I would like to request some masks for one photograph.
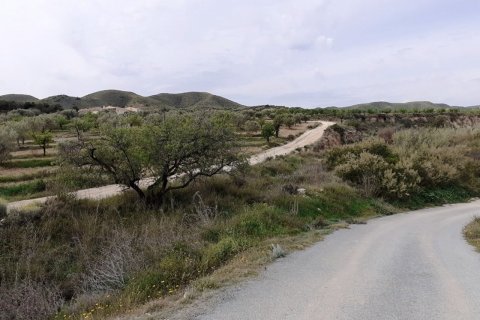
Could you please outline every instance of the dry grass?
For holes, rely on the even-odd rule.
[[[43,157],[43,150],[41,149],[30,149],[28,150],[22,150],[11,152],[11,155],[13,159],[25,159]],[[57,154],[57,152],[56,148],[47,148],[46,151],[46,156],[49,157],[53,156]]]
[[[291,135],[296,136],[303,134],[305,131],[309,130],[308,126],[312,125],[312,122],[308,122],[306,123],[302,122],[301,124],[297,124],[289,128],[285,126],[282,126],[279,132],[279,136],[285,138],[286,138]]]
[[[65,203],[52,201],[40,210],[41,214],[12,215],[2,229],[3,237],[0,241],[0,261],[5,267],[8,282],[13,282],[15,278],[43,279],[59,287],[66,303],[57,317],[81,318],[82,314],[102,318],[124,314],[143,305],[142,309],[154,310],[184,301],[183,294],[191,298],[211,289],[221,287],[253,275],[272,260],[271,244],[278,244],[287,252],[305,247],[321,239],[327,228],[345,226],[345,220],[357,222],[356,217],[373,215],[381,206],[361,197],[323,168],[322,162],[311,153],[272,160],[233,176],[225,175],[200,180],[187,188],[170,194],[161,208],[150,208],[136,201],[135,195],[129,193],[100,201],[79,201],[65,199]],[[306,190],[305,194],[291,194],[283,190],[286,184]],[[14,248],[8,243],[18,243]],[[56,262],[53,268],[50,261]]]
[[[465,237],[470,244],[473,245],[480,253],[480,217],[475,217],[472,222],[469,223],[464,229],[464,233]]]
[[[14,180],[14,177],[18,177],[25,176],[25,180],[27,180],[28,176],[33,175],[39,175],[44,172],[46,171],[50,172],[55,170],[57,168],[55,167],[50,167],[46,168],[42,167],[26,168],[10,168],[0,167],[0,176],[1,178],[10,177]]]
[[[129,318],[144,319],[168,319],[173,315],[177,313],[188,304],[201,305],[209,297],[219,289],[234,285],[256,276],[270,264],[273,260],[271,246],[272,242],[282,247],[286,253],[304,249],[323,239],[324,236],[340,226],[332,226],[332,228],[307,232],[292,236],[273,237],[263,241],[252,247],[238,254],[225,265],[206,276],[193,281],[190,285],[174,295],[164,297],[148,303],[141,307],[131,311],[126,316],[114,319],[125,319]]]

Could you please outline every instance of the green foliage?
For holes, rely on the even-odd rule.
[[[284,121],[285,125],[287,125],[288,128],[290,128],[295,124],[295,120],[293,116],[287,116]]]
[[[10,158],[10,152],[13,151],[13,147],[14,145],[13,141],[14,139],[14,135],[13,131],[6,127],[0,127],[0,164],[4,163],[6,161]]]
[[[388,145],[383,142],[379,140],[371,140],[367,141],[354,144],[336,148],[329,150],[326,156],[326,163],[329,168],[333,168],[337,166],[345,163],[349,161],[354,157],[359,157],[363,153],[367,153],[378,156],[388,163],[392,164],[398,162],[398,157]]]
[[[255,132],[259,130],[260,130],[260,126],[258,122],[252,120],[248,120],[250,121],[245,122],[244,127],[246,131],[251,132]]]
[[[385,197],[393,200],[398,199],[405,199],[409,196],[418,198],[420,206],[428,202],[434,204],[441,203],[435,198],[437,194],[452,202],[465,198],[464,194],[458,190],[479,191],[479,186],[475,179],[480,169],[480,165],[468,156],[473,145],[470,141],[475,141],[476,133],[470,129],[411,129],[395,133],[390,146],[385,143],[373,140],[337,148],[329,151],[326,156],[326,164],[331,168],[342,178],[361,188],[365,195]],[[442,193],[434,190],[449,190],[453,187],[454,193]],[[430,191],[435,192],[430,195]]]
[[[236,216],[231,221],[226,230],[227,234],[237,238],[247,237],[248,238],[260,238],[282,234],[295,233],[299,231],[303,226],[301,222],[287,215],[281,210],[272,206],[262,205],[255,205],[246,212]]]
[[[54,117],[54,119],[55,121],[60,130],[63,130],[64,128],[69,122],[68,119],[63,115],[59,114]]]
[[[173,293],[179,289],[179,287],[184,285],[201,274],[200,266],[201,254],[185,245],[177,244],[174,248],[163,257],[158,263],[147,270],[134,275],[127,285],[123,295],[136,303],[143,302],[155,297],[159,297],[164,295]]]
[[[46,150],[53,141],[53,134],[50,132],[46,131],[44,132],[36,132],[32,134],[35,143],[43,149],[43,155],[46,156]]]
[[[202,252],[201,263],[201,269],[204,272],[209,272],[213,271],[219,267],[224,264],[232,257],[237,253],[243,250],[244,246],[241,242],[231,237],[225,237],[218,242],[213,244],[208,245]]]
[[[334,131],[338,133],[343,138],[345,132],[345,128],[344,128],[341,126],[337,124],[335,124],[330,127],[333,131]]]
[[[7,168],[31,168],[44,167],[53,166],[54,164],[54,160],[52,159],[29,159],[27,160],[21,160],[11,161],[7,162],[2,165],[3,166]]]
[[[43,170],[45,171],[42,171],[30,174],[24,174],[5,176],[0,176],[0,183],[15,182],[20,182],[37,179],[44,178],[48,177],[53,173],[48,170]]]
[[[328,221],[335,222],[355,217],[360,217],[375,213],[380,208],[374,205],[371,199],[363,197],[353,188],[340,184],[330,184],[320,190],[314,190],[312,195],[307,197],[289,196],[283,195],[280,199],[276,200],[278,206],[286,210],[290,210],[293,202],[297,201],[299,210],[298,215],[302,217],[315,220],[320,217]]]
[[[225,167],[241,161],[241,157],[238,153],[236,136],[233,131],[231,114],[218,112],[210,114],[191,114],[166,118],[163,122],[156,125],[147,125],[139,127],[118,127],[104,126],[101,131],[101,137],[94,140],[66,143],[60,146],[60,154],[63,165],[71,165],[108,176],[116,183],[129,187],[136,191],[140,198],[150,200],[155,198],[160,202],[168,191],[186,187],[193,181],[202,176],[212,176],[222,171]],[[139,186],[140,179],[151,178],[152,182],[148,189],[148,196]],[[170,177],[182,173],[182,179],[173,184]]]
[[[406,207],[410,209],[419,209],[423,208],[427,206],[436,206],[446,204],[454,203],[458,203],[467,201],[478,194],[460,186],[452,186],[450,187],[437,188],[429,189],[423,189],[418,192],[413,194],[409,197],[400,201],[393,201],[393,204],[402,207]]]
[[[270,142],[270,138],[275,134],[275,130],[274,126],[270,123],[265,123],[261,130],[261,134],[266,140],[268,144]]]
[[[42,192],[46,190],[46,183],[42,180],[36,180],[31,182],[12,185],[8,186],[3,186],[5,187],[0,186],[0,196],[7,197],[23,196],[30,195],[37,193]]]
[[[3,219],[7,214],[7,203],[4,199],[0,198],[0,219]]]

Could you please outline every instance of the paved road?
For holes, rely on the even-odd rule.
[[[463,240],[462,229],[475,215],[480,215],[480,201],[470,203],[417,211],[406,214],[400,214],[372,220],[366,225],[353,225],[350,230],[341,230],[327,236],[325,240],[306,250],[294,253],[276,262],[257,279],[248,282],[238,288],[229,289],[203,310],[201,315],[193,313],[178,314],[180,318],[211,320],[255,319],[268,320],[292,319],[391,320],[468,320],[480,320],[480,255]]]
[[[249,163],[252,165],[260,163],[271,157],[288,154],[299,148],[313,144],[321,138],[326,128],[334,124],[334,122],[320,121],[322,122],[311,121],[312,123],[321,123],[318,127],[307,131],[294,140],[284,145],[267,150],[253,156],[249,159]],[[120,185],[108,185],[105,186],[76,191],[75,196],[80,199],[102,199],[114,196],[122,193],[126,189]],[[41,204],[53,197],[43,197],[41,198],[31,199],[8,203],[7,210],[18,209],[24,208],[31,205]],[[153,181],[150,179],[145,179],[140,182],[140,187],[145,188],[149,186]]]

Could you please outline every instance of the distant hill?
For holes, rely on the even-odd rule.
[[[123,91],[117,90],[103,90],[87,95],[82,98],[83,103],[89,106],[99,106],[108,105],[112,106],[123,107],[130,106],[136,104],[141,104],[147,106],[154,105],[158,102],[147,97],[144,97],[132,92]]]
[[[11,94],[0,96],[0,101],[31,102],[41,102],[61,106],[65,109],[78,108],[80,109],[85,108],[103,106],[108,106],[125,107],[135,105],[142,105],[148,107],[178,108],[199,109],[231,109],[244,108],[245,106],[225,98],[205,92],[190,92],[174,94],[168,93],[163,93],[147,97],[142,96],[132,92],[116,90],[104,90],[89,94],[83,97],[75,97],[64,95],[59,95],[53,96],[40,100],[32,96]]]
[[[39,101],[43,102],[56,105],[60,105],[65,109],[71,109],[75,107],[81,108],[82,106],[82,102],[81,98],[77,97],[73,97],[65,95],[58,95],[54,96],[48,97]]]
[[[30,95],[18,94],[8,94],[6,95],[2,95],[0,96],[0,100],[5,101],[9,101],[21,103],[30,102],[37,102],[40,100],[39,99]]]
[[[196,108],[200,109],[204,108],[223,109],[232,109],[241,108],[246,107],[240,104],[225,98],[219,96],[204,92],[189,92],[185,93],[173,94],[167,93],[163,93],[156,95],[148,97],[155,100],[159,102],[163,105],[172,107],[177,108]]]
[[[418,101],[402,103],[394,103],[379,101],[381,102],[375,102],[353,105],[345,108],[350,109],[356,109],[365,110],[372,109],[381,111],[382,110],[399,110],[403,109],[411,111],[414,110],[441,109],[453,109],[460,108],[457,106],[451,106],[447,104],[439,103],[434,103],[427,101]]]

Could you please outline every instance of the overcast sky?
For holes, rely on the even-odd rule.
[[[382,100],[399,102],[417,100],[428,100],[459,105],[480,105],[480,0],[200,0],[0,0],[0,94],[27,93],[41,98],[58,94],[80,96],[103,89],[131,90],[143,96],[163,92],[208,91],[248,105],[273,104],[310,107],[335,105],[342,106],[363,102]]]

